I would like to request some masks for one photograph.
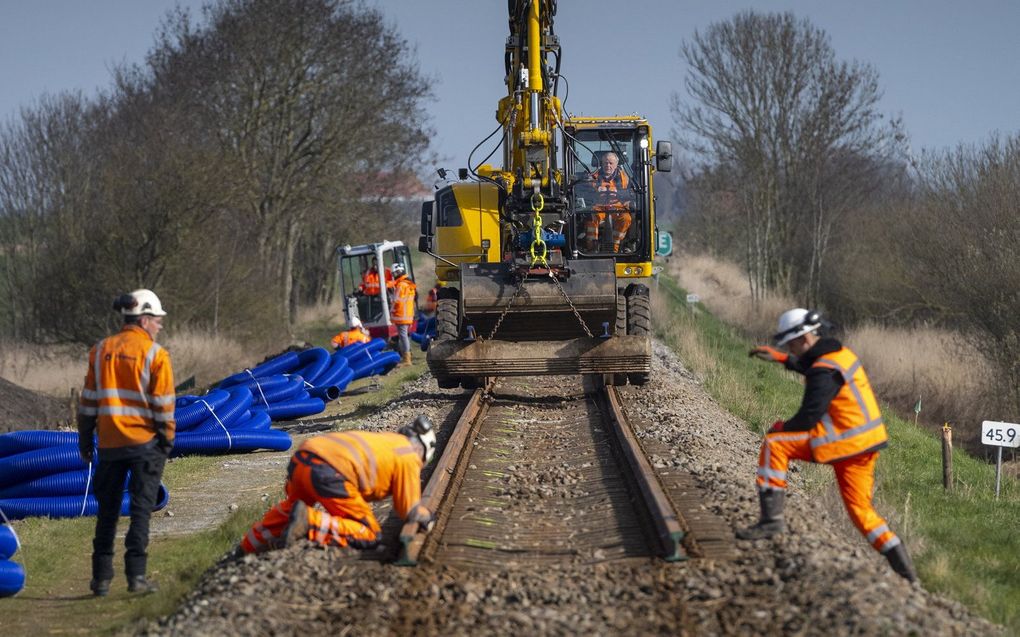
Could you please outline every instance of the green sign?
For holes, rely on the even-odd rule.
[[[673,239],[671,233],[667,231],[656,231],[656,255],[666,257],[670,256],[673,250]]]

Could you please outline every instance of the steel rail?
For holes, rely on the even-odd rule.
[[[484,387],[475,390],[454,427],[453,432],[445,445],[444,450],[423,491],[420,503],[435,515],[450,491],[451,486],[459,473],[463,473],[467,461],[463,456],[469,455],[481,421],[487,409],[486,397],[494,385],[494,380],[489,380]],[[429,534],[422,530],[417,522],[406,522],[400,532],[401,551],[395,564],[405,566],[417,565],[421,551]],[[438,534],[447,521],[440,517],[437,521],[437,528],[432,531]]]
[[[622,407],[622,402],[616,388],[599,381],[599,394],[606,408],[607,419],[613,427],[622,451],[655,526],[665,561],[686,560],[688,556],[682,542],[686,534],[685,528],[658,479],[627,419]]]

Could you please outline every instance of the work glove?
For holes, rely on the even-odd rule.
[[[785,364],[789,358],[788,354],[772,347],[766,346],[757,346],[749,351],[748,356],[751,357],[755,357],[765,361],[781,363]]]
[[[430,513],[427,519],[423,520],[419,520],[419,531],[425,533],[431,532],[434,528],[436,523],[436,518],[434,513]]]
[[[768,433],[778,433],[784,431],[785,423],[783,420],[776,420],[771,426],[768,431]]]
[[[157,434],[157,441],[156,446],[159,451],[168,457],[169,457],[173,447],[173,441],[168,440],[164,435]]]
[[[94,451],[91,439],[87,441],[79,441],[79,453],[81,460],[86,464],[92,463]]]

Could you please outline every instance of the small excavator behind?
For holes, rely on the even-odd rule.
[[[497,116],[503,151],[503,167],[480,164],[461,171],[461,179],[438,190],[434,200],[423,204],[419,250],[435,257],[437,278],[448,283],[440,292],[437,310],[437,333],[427,352],[428,365],[442,387],[473,386],[485,376],[571,374],[602,374],[612,384],[648,382],[651,363],[649,287],[641,282],[651,276],[656,233],[652,173],[671,170],[671,144],[659,141],[653,153],[650,123],[638,116],[572,117],[564,113],[558,93],[561,52],[553,27],[556,0],[508,0],[510,28],[504,57],[508,94],[499,101]]]

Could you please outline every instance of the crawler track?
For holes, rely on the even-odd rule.
[[[644,453],[627,418],[616,390],[593,380],[567,376],[556,385],[535,387],[523,379],[506,378],[475,393],[462,415],[422,496],[426,505],[438,512],[439,526],[428,536],[417,534],[413,524],[401,530],[403,547],[400,564],[413,564],[422,559],[452,566],[538,567],[545,563],[564,561],[583,564],[658,556],[675,561],[700,551],[688,528]]]

